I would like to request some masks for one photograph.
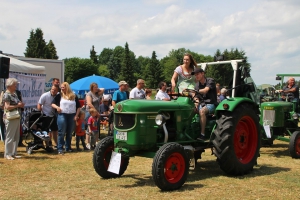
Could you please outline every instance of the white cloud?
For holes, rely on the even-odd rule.
[[[284,1],[274,0],[245,2],[238,2],[229,0],[225,2],[220,1],[217,7],[215,1],[180,1],[174,0],[134,1],[129,2],[117,1],[110,2],[104,1],[71,1],[54,1],[50,2],[31,0],[25,2],[14,0],[1,2],[2,11],[1,15],[6,17],[0,18],[0,50],[18,55],[23,55],[29,35],[30,29],[42,28],[46,41],[53,40],[61,59],[68,57],[89,57],[89,51],[94,44],[98,53],[105,47],[113,48],[118,45],[124,45],[127,41],[130,48],[136,55],[151,56],[152,51],[156,51],[159,58],[166,56],[170,50],[182,47],[206,55],[211,55],[218,49],[222,50],[236,48],[244,50],[252,66],[252,75],[259,84],[266,82],[274,82],[275,73],[292,72],[300,73],[298,68],[300,48],[300,29],[298,25],[300,20],[300,4],[296,0]],[[235,9],[231,6],[235,2]]]

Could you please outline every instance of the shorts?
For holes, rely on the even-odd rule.
[[[198,108],[199,112],[203,107],[206,107],[207,108],[209,113],[207,114],[214,114],[216,106],[213,104],[207,104],[203,106],[201,106],[201,103]]]
[[[48,132],[49,131],[58,131],[57,121],[57,117],[55,116],[51,117],[47,116],[48,117],[43,117],[43,124],[42,122],[43,130],[44,130]],[[53,120],[51,124],[51,122],[52,118]]]

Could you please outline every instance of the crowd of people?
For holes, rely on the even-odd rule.
[[[51,90],[41,95],[37,105],[37,109],[43,112],[44,118],[42,127],[47,127],[49,140],[44,144],[48,147],[52,147],[56,148],[59,155],[63,155],[66,152],[72,152],[72,133],[75,132],[76,138],[76,150],[78,151],[94,149],[99,139],[99,130],[109,124],[113,129],[113,109],[116,104],[127,99],[139,99],[152,100],[152,89],[145,88],[145,81],[139,78],[135,87],[130,92],[128,91],[129,85],[125,80],[118,83],[119,87],[112,95],[105,95],[105,88],[99,88],[97,83],[90,83],[90,91],[86,94],[83,108],[80,104],[78,97],[74,93],[67,82],[60,83],[59,79],[54,78],[52,84]],[[227,89],[221,88],[219,83],[215,83],[214,79],[205,76],[205,72],[202,68],[198,68],[197,64],[191,55],[187,53],[183,57],[183,64],[175,68],[174,73],[171,79],[171,91],[167,91],[167,82],[161,81],[158,85],[158,90],[154,98],[155,100],[168,101],[173,100],[168,93],[182,93],[183,90],[190,89],[198,91],[196,95],[195,99],[203,99],[195,104],[195,108],[199,115],[201,130],[196,140],[206,140],[204,132],[205,131],[206,119],[208,114],[214,114],[216,106],[222,101],[227,98]],[[9,115],[24,108],[21,95],[17,93],[18,80],[14,78],[8,78],[6,81],[6,90],[1,101],[3,111],[3,121],[5,125],[5,148],[4,157],[9,160],[20,158],[17,153],[17,147],[20,146],[20,116],[9,120]],[[299,97],[299,88],[295,84],[295,78],[290,78],[287,85],[279,92],[286,93],[295,93],[295,97]],[[294,99],[299,102],[299,98]],[[79,147],[81,142],[82,148]]]

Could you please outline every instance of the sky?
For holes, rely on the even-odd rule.
[[[131,51],[135,53],[136,57],[141,56],[151,57],[153,51],[155,51],[159,59],[165,57],[172,49],[185,48],[200,54],[213,56],[217,49],[222,51],[234,48],[245,51],[251,66],[251,74],[256,84],[278,84],[275,78],[278,73],[300,73],[300,0],[184,0],[112,0],[108,1],[98,0],[54,0],[50,1],[40,0],[0,0],[0,50],[6,53],[23,56],[27,45],[27,40],[32,29],[41,28],[46,42],[53,41],[60,59],[75,57],[88,58],[93,44],[98,55],[105,48],[114,48],[118,46],[124,46],[127,41]]]

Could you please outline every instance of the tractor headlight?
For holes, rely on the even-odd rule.
[[[164,122],[164,116],[160,114],[158,114],[155,119],[155,123],[159,126],[161,126]]]
[[[292,116],[293,119],[296,120],[298,119],[298,114],[296,113],[295,112]]]

